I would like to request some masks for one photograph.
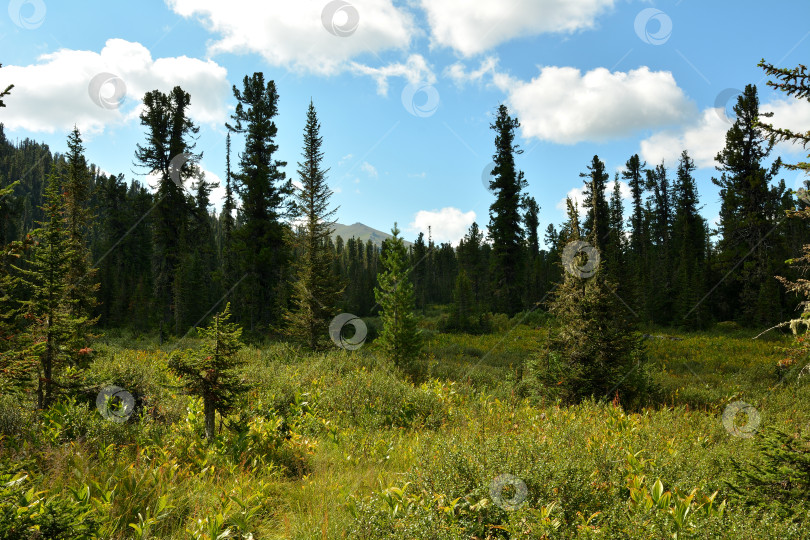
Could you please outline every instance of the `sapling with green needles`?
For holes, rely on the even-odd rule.
[[[243,329],[236,324],[230,322],[230,304],[227,304],[222,313],[215,315],[208,327],[199,330],[205,344],[198,350],[187,349],[183,351],[176,351],[169,357],[169,368],[180,378],[183,385],[190,394],[201,397],[203,401],[205,421],[205,437],[210,441],[214,436],[216,411],[223,415],[232,408],[238,396],[247,390],[248,386],[241,379],[239,369],[241,364],[235,356],[241,347],[240,337]]]

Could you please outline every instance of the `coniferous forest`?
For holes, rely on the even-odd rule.
[[[534,181],[521,171],[520,119],[503,103],[492,112],[489,221],[472,224],[457,245],[427,237],[404,238],[396,221],[382,244],[333,235],[336,214],[316,96],[301,114],[299,162],[280,161],[277,122],[279,96],[275,81],[256,71],[232,87],[235,106],[226,125],[223,205],[215,211],[190,110],[196,98],[181,87],[144,93],[139,116],[142,138],[131,151],[133,166],[158,182],[152,186],[89,162],[79,128],[66,133],[66,154],[32,140],[14,141],[0,133],[0,538],[803,538],[810,527],[810,421],[808,374],[810,197],[785,183],[785,171],[810,171],[808,163],[784,163],[773,155],[777,142],[810,143],[810,131],[795,132],[771,123],[753,83],[740,92],[711,183],[719,189],[720,213],[716,227],[704,218],[690,147],[675,162],[647,163],[634,153],[623,163],[606,163],[597,155],[581,165],[582,203],[567,199],[567,219],[540,231],[544,210],[528,192]],[[759,65],[767,84],[792,100],[810,100],[810,76],[805,67],[779,68],[763,60]],[[631,188],[629,208],[619,190],[620,181]],[[0,98],[27,90],[11,85]]]

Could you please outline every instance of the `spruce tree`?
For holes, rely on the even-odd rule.
[[[242,364],[236,356],[241,347],[240,341],[242,328],[230,321],[230,305],[226,305],[225,309],[220,313],[215,315],[207,327],[199,330],[204,343],[200,350],[173,351],[168,364],[171,371],[182,379],[181,383],[190,394],[200,397],[203,401],[205,422],[205,437],[210,441],[215,435],[215,412],[225,415],[231,410],[241,394],[249,389],[242,379],[239,370]]]
[[[420,231],[411,249],[411,263],[412,271],[411,275],[414,286],[415,298],[416,307],[424,313],[427,303],[428,285],[428,248],[424,240],[424,233]]]
[[[396,365],[412,376],[418,377],[420,372],[417,360],[421,351],[421,336],[417,326],[417,319],[414,313],[414,298],[413,287],[409,275],[407,250],[402,239],[399,235],[400,231],[395,222],[391,237],[384,240],[380,257],[381,271],[375,291],[375,298],[381,309],[380,315],[382,326],[379,339],[382,348]]]
[[[615,179],[614,186],[608,205],[608,225],[607,240],[605,248],[605,262],[606,270],[618,287],[617,294],[624,299],[632,292],[629,286],[626,269],[626,261],[627,243],[624,226],[624,211],[619,180],[617,172]]]
[[[716,155],[717,169],[723,174],[711,181],[720,188],[719,258],[718,273],[728,276],[716,293],[715,305],[719,304],[719,316],[724,319],[740,318],[746,324],[766,324],[779,317],[781,310],[779,291],[772,276],[783,267],[776,264],[779,236],[770,234],[779,218],[776,214],[781,196],[780,188],[771,185],[781,166],[781,159],[777,158],[768,168],[764,164],[774,147],[774,138],[759,125],[759,101],[756,87],[748,84],[734,106],[736,120],[726,134],[725,147]]]
[[[673,253],[671,244],[672,226],[672,195],[667,170],[663,161],[652,169],[646,169],[646,186],[650,194],[646,211],[646,222],[644,226],[648,231],[650,238],[646,251],[647,255],[644,287],[646,302],[646,318],[658,324],[668,324],[672,322],[673,278]]]
[[[151,214],[153,234],[153,270],[154,296],[159,317],[162,337],[165,326],[174,319],[177,325],[178,320],[173,306],[179,294],[175,286],[176,273],[187,245],[181,245],[182,240],[188,239],[187,229],[192,211],[192,204],[185,194],[183,185],[198,172],[196,164],[203,155],[192,153],[195,145],[191,140],[200,130],[187,116],[191,97],[177,85],[168,95],[154,89],[147,93],[143,98],[144,109],[140,116],[140,122],[146,129],[146,145],[137,145],[135,156],[136,163],[158,176],[155,207]]]
[[[604,256],[605,246],[608,240],[609,220],[610,220],[608,203],[606,197],[606,186],[609,176],[602,161],[595,155],[592,160],[591,164],[587,166],[588,171],[579,174],[584,178],[584,198],[582,206],[586,213],[583,225],[583,234],[588,237],[592,244]]]
[[[801,65],[795,68],[777,68],[763,60],[759,64],[768,75],[776,79],[776,81],[769,80],[767,84],[795,98],[810,101],[810,77],[805,66]],[[776,276],[788,292],[796,293],[802,300],[799,305],[802,309],[800,315],[781,325],[789,324],[795,334],[804,333],[810,326],[810,282],[800,278],[789,279],[783,276]],[[794,132],[788,129],[759,122],[760,127],[779,141],[789,141],[800,144],[806,149],[810,143],[810,131],[804,133]],[[787,261],[792,266],[798,270],[798,275],[805,275],[810,267],[810,243],[803,242],[800,255]],[[803,221],[810,219],[810,206],[801,204],[786,211],[788,217],[797,218]],[[788,169],[806,171],[805,185],[810,179],[810,154],[808,154],[808,161],[785,165]],[[793,348],[799,357],[805,357],[805,346],[797,341]]]
[[[522,309],[521,290],[523,263],[523,250],[524,232],[522,228],[522,217],[520,213],[522,191],[527,185],[522,171],[516,170],[515,155],[523,152],[515,142],[515,131],[520,125],[518,119],[510,116],[507,107],[501,103],[495,122],[489,126],[496,132],[493,177],[490,181],[490,188],[494,193],[496,198],[490,207],[489,235],[492,240],[492,254],[491,258],[493,307],[498,311],[512,315]]]
[[[274,81],[265,81],[263,73],[257,72],[250,77],[244,76],[242,90],[233,85],[233,92],[238,104],[232,117],[234,124],[227,126],[230,131],[245,135],[245,149],[240,155],[240,171],[233,175],[242,204],[239,210],[241,225],[235,233],[236,252],[241,264],[240,272],[246,272],[247,276],[238,288],[239,308],[236,314],[254,330],[257,325],[265,325],[279,321],[287,300],[286,281],[290,255],[285,240],[285,229],[280,220],[290,214],[292,186],[282,169],[287,163],[274,158],[279,146],[274,142],[278,131],[274,119],[278,112],[278,95]]]
[[[323,140],[320,134],[320,125],[314,105],[310,102],[304,130],[303,161],[298,163],[298,176],[302,186],[295,194],[296,213],[302,220],[300,231],[295,237],[295,246],[299,254],[296,266],[296,279],[293,285],[292,309],[286,314],[290,334],[302,340],[312,349],[316,349],[328,334],[329,323],[336,314],[338,300],[343,291],[333,271],[333,253],[329,248],[329,240],[334,230],[334,218],[337,208],[330,208],[331,191],[326,181],[327,169],[322,169],[323,155],[322,146]]]
[[[20,294],[21,304],[19,313],[28,323],[26,331],[29,336],[30,347],[26,352],[28,358],[36,361],[37,398],[38,408],[48,407],[53,402],[59,389],[65,386],[65,380],[60,380],[64,369],[75,364],[75,359],[88,352],[88,342],[79,342],[80,333],[76,329],[87,325],[87,317],[72,316],[71,304],[67,300],[67,293],[71,283],[71,263],[75,257],[75,248],[71,240],[62,190],[61,175],[59,171],[52,171],[47,180],[45,191],[45,202],[42,209],[46,218],[32,234],[37,241],[30,255],[22,265],[13,267],[19,274],[20,285],[25,289],[25,294]]]
[[[459,266],[464,269],[472,284],[475,311],[477,315],[491,308],[489,271],[490,267],[489,260],[489,246],[485,241],[484,233],[480,229],[477,222],[473,222],[457,248],[457,254]]]
[[[674,213],[672,235],[673,252],[675,256],[674,285],[673,290],[675,295],[673,323],[695,329],[707,325],[707,310],[701,301],[706,292],[706,277],[705,268],[707,247],[705,241],[708,230],[705,220],[699,215],[697,186],[691,173],[697,168],[685,149],[680,156],[674,190]]]
[[[449,328],[465,331],[471,331],[477,327],[477,319],[475,316],[475,309],[472,283],[463,267],[457,274],[453,294],[453,302],[451,306],[451,311],[449,319]]]
[[[198,171],[196,184],[193,185],[195,196],[189,222],[185,234],[180,243],[184,248],[180,255],[175,279],[174,294],[174,307],[176,328],[182,331],[199,322],[207,313],[210,307],[221,295],[214,280],[218,264],[212,219],[208,209],[210,205],[210,193],[215,184],[206,181],[204,173]]]
[[[231,154],[231,131],[226,134],[226,162],[225,195],[220,219],[221,223],[222,236],[220,250],[220,255],[223,289],[230,291],[236,281],[237,263],[234,252],[234,232],[236,225],[233,213],[236,209],[233,187],[233,181],[230,158]],[[232,292],[228,291],[226,301],[231,301]]]
[[[12,264],[19,261],[32,246],[33,240],[29,234],[24,239],[0,246],[0,392],[7,392],[13,390],[23,390],[29,384],[37,364],[27,350],[33,344],[30,337],[25,330],[31,322],[23,318],[16,292],[17,281],[13,271]],[[4,188],[0,188],[0,209],[12,199],[14,189],[20,182],[15,182]]]
[[[646,227],[645,210],[643,196],[645,190],[646,162],[641,161],[637,153],[628,159],[622,172],[622,177],[627,183],[630,189],[632,198],[632,206],[631,215],[629,220],[630,232],[627,261],[627,275],[629,283],[626,289],[629,303],[638,311],[643,307],[645,295],[645,284],[648,280],[647,271],[647,259],[650,242],[649,235]]]
[[[88,245],[88,237],[90,226],[90,175],[79,130],[75,126],[67,140],[68,150],[66,157],[65,178],[61,181],[64,196],[65,220],[70,248],[69,272],[67,279],[66,302],[72,319],[76,320],[71,337],[71,350],[80,350],[91,336],[90,329],[99,320],[94,314],[99,286],[95,279],[97,270],[92,267],[90,251]],[[74,357],[74,362],[80,362],[84,358]]]
[[[551,332],[544,357],[541,361],[529,364],[528,372],[535,382],[539,382],[543,392],[554,395],[567,402],[577,402],[590,397],[600,400],[610,400],[618,396],[619,401],[627,405],[637,405],[643,401],[650,388],[650,383],[643,340],[626,317],[626,310],[614,293],[615,286],[606,276],[602,265],[597,266],[593,275],[587,278],[575,271],[586,263],[586,254],[576,253],[571,261],[564,261],[566,268],[563,280],[556,290],[549,310],[555,317],[555,325]],[[587,240],[593,246],[599,221],[592,216],[588,221],[593,224],[588,237],[581,238],[576,206],[568,199],[568,221],[564,229],[565,243]],[[591,213],[598,211],[593,204]]]

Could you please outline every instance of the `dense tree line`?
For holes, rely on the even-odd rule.
[[[98,320],[99,325],[182,335],[229,302],[234,319],[250,334],[293,335],[314,348],[326,334],[329,319],[342,310],[366,317],[381,313],[376,293],[383,271],[381,246],[353,238],[332,238],[330,194],[314,104],[305,116],[303,156],[297,175],[304,189],[294,188],[277,153],[275,116],[279,97],[274,84],[257,72],[232,89],[237,102],[226,140],[225,202],[218,216],[211,208],[211,187],[198,166],[201,155],[194,150],[198,128],[187,115],[193,97],[178,87],[165,94],[157,90],[146,93],[140,118],[145,137],[134,151],[134,163],[158,180],[153,189],[121,175],[104,173],[86,161],[78,129],[69,134],[67,155],[51,153],[47,146],[26,140],[12,144],[0,128],[0,209],[0,241],[4,247],[23,240],[41,224],[53,219],[53,204],[64,205],[66,240],[73,250],[65,270],[76,285],[70,288],[71,317]],[[529,184],[519,166],[520,148],[514,143],[519,121],[501,104],[493,121],[494,147],[488,234],[475,222],[455,247],[420,234],[406,251],[406,271],[398,268],[413,287],[413,308],[421,314],[434,304],[451,305],[444,327],[469,331],[486,330],[487,313],[514,314],[548,308],[562,277],[566,245],[587,238],[600,253],[600,265],[627,317],[637,322],[700,328],[715,321],[734,320],[752,326],[784,320],[796,299],[785,293],[773,276],[795,277],[784,261],[808,242],[808,227],[799,220],[783,220],[786,211],[806,208],[779,178],[782,162],[770,158],[774,135],[762,125],[756,87],[749,85],[735,103],[736,118],[716,159],[721,202],[719,227],[714,231],[703,217],[694,176],[695,164],[685,149],[676,163],[645,164],[637,154],[629,157],[610,192],[608,166],[597,156],[583,166],[584,197],[580,205],[569,200],[567,222],[538,231],[543,211],[528,193]],[[618,180],[627,183],[631,194],[627,220]],[[35,294],[19,289],[25,302]],[[56,185],[62,202],[53,200]]]

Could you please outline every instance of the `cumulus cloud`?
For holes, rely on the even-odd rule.
[[[167,0],[169,7],[182,17],[198,19],[208,31],[218,36],[209,46],[209,54],[228,53],[255,53],[261,55],[270,65],[325,75],[337,74],[347,69],[363,72],[364,65],[350,62],[357,57],[370,54],[376,55],[387,50],[406,50],[417,30],[410,12],[393,5],[392,0],[353,0],[349,2],[318,0],[299,0],[292,2],[268,2],[264,0],[233,0],[226,2],[215,0]],[[392,74],[406,76],[417,67],[419,60],[412,57],[405,65],[395,64],[386,68],[370,69],[366,74],[373,76],[381,87],[386,87],[385,79]]]
[[[507,94],[512,111],[520,118],[523,136],[564,144],[572,144],[585,141],[602,142],[631,135],[641,130],[656,128],[679,123],[693,116],[695,107],[676,83],[671,73],[666,71],[651,71],[647,66],[626,72],[611,72],[604,68],[597,68],[584,74],[575,67],[541,67],[541,74],[527,83],[502,73],[496,73],[493,77],[494,84]]]
[[[722,109],[709,108],[704,110],[700,115],[697,121],[675,130],[667,130],[656,133],[646,139],[642,140],[640,144],[640,156],[650,164],[657,164],[663,161],[674,166],[683,149],[687,149],[699,168],[714,167],[714,159],[718,151],[723,147],[726,133],[730,125],[724,118]]]
[[[584,201],[584,186],[580,187],[574,187],[565,195],[573,201],[578,203],[580,210]],[[632,198],[632,193],[628,184],[619,180],[619,187],[621,198],[627,200]],[[615,181],[610,181],[606,183],[605,195],[608,200],[612,194],[615,187]],[[566,198],[564,197],[556,204],[556,208],[562,212],[566,212]]]
[[[430,226],[433,240],[438,243],[449,242],[455,245],[466,233],[470,226],[476,219],[475,211],[463,212],[459,208],[446,207],[439,210],[421,210],[417,212],[409,227],[409,231],[415,235],[422,231],[427,237]]]
[[[731,126],[723,108],[710,107],[705,109],[691,121],[679,128],[661,131],[641,141],[640,146],[641,157],[649,163],[659,163],[662,159],[669,163],[676,163],[681,151],[686,149],[699,168],[710,168],[716,165],[714,158],[725,145],[725,135]],[[780,99],[759,105],[762,112],[773,112],[774,116],[767,120],[775,126],[783,127],[802,132],[810,125],[810,104],[802,100],[784,100]],[[791,154],[803,151],[800,145],[784,142],[777,145],[775,150],[782,154]]]
[[[470,2],[466,0],[421,0],[420,4],[426,13],[431,33],[432,45],[449,47],[465,56],[475,55],[514,38],[545,33],[569,33],[594,27],[597,17],[614,6],[615,0],[533,0],[529,2]]]
[[[137,117],[141,100],[146,92],[155,89],[168,92],[180,81],[191,97],[190,117],[199,123],[222,123],[226,118],[226,100],[230,89],[225,68],[210,60],[204,61],[183,56],[153,59],[148,49],[139,43],[110,38],[100,52],[63,49],[39,56],[37,64],[25,66],[6,65],[0,72],[0,86],[4,87],[13,82],[16,90],[6,98],[8,107],[3,110],[3,122],[8,129],[20,128],[35,132],[68,131],[75,123],[82,132],[97,133],[109,125],[122,123]],[[111,106],[107,109],[93,101],[92,92],[97,100]],[[99,78],[95,77],[105,73],[110,74]]]

